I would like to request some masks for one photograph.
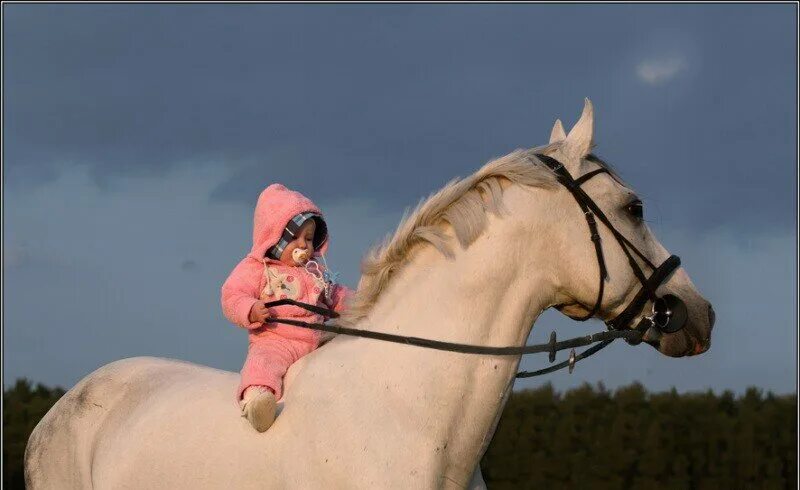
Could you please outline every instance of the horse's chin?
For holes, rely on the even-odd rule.
[[[710,340],[704,342],[684,332],[665,335],[657,342],[647,342],[664,355],[677,358],[682,357],[687,357],[699,355],[707,351],[711,345]]]

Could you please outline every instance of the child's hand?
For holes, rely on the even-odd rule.
[[[249,313],[249,320],[254,323],[261,323],[265,322],[270,315],[268,309],[265,305],[266,301],[258,301],[253,304]]]

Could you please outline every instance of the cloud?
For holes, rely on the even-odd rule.
[[[640,63],[636,68],[636,73],[639,79],[651,85],[656,85],[664,83],[672,79],[687,67],[686,61],[681,57],[675,57],[645,60]]]
[[[604,8],[577,17],[556,6],[543,29],[527,30],[528,17],[503,7],[485,6],[446,9],[398,5],[392,14],[381,8],[322,9],[311,6],[254,5],[244,10],[219,5],[187,10],[173,6],[42,6],[11,5],[8,13],[5,94],[3,185],[27,190],[86,166],[97,186],[114,193],[131,178],[165,179],[169,171],[212,167],[222,174],[209,193],[215,202],[252,205],[262,187],[277,180],[323,200],[366,198],[389,210],[412,204],[457,175],[466,176],[494,156],[544,143],[556,116],[571,122],[578,116],[584,94],[595,102],[600,150],[643,195],[670,205],[668,216],[701,228],[710,222],[756,224],[794,222],[794,118],[784,102],[794,97],[792,52],[786,39],[794,30],[784,14],[752,10],[730,15],[702,9],[690,17],[666,7],[658,14],[645,14],[643,8],[615,14]],[[674,39],[655,45],[634,25],[657,31],[671,24],[670,15],[679,17],[690,37],[709,49],[703,54],[703,76],[680,91],[650,91],[651,84],[675,82],[698,50]],[[558,49],[536,52],[537,63],[519,63],[563,29],[582,33],[563,40]],[[742,17],[778,28],[765,32],[735,30]],[[591,40],[595,52],[580,66],[573,61]],[[614,36],[593,36],[599,25],[614,25]],[[627,71],[606,70],[623,59]],[[759,203],[731,213],[742,202]],[[742,59],[752,70],[741,76]],[[629,39],[640,39],[646,46],[632,46]],[[519,6],[533,10],[552,7]]]

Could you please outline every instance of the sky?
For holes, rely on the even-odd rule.
[[[575,123],[588,96],[595,106],[595,153],[611,163],[644,200],[647,223],[669,251],[680,256],[684,268],[718,313],[711,350],[695,358],[673,359],[619,342],[567,372],[516,382],[515,389],[532,388],[551,381],[558,390],[601,381],[610,389],[638,381],[652,391],[744,390],[750,385],[778,393],[797,393],[797,6],[792,4],[665,5],[585,4],[420,5],[138,4],[3,4],[3,380],[6,387],[19,377],[67,388],[100,365],[125,357],[144,355],[171,357],[238,372],[247,350],[247,334],[222,317],[218,290],[232,268],[250,249],[253,206],[261,189],[276,181],[309,195],[325,211],[332,239],[327,261],[345,285],[357,285],[361,255],[396,226],[403,212],[456,176],[467,176],[494,157],[547,143],[554,119],[561,118],[568,130]],[[603,330],[600,322],[577,323],[549,310],[538,321],[528,342],[544,342],[553,328],[561,338]],[[546,366],[545,358],[533,356],[522,361],[524,370]]]

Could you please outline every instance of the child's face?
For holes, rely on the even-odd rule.
[[[308,219],[301,227],[295,239],[286,246],[281,254],[280,261],[287,265],[293,266],[298,265],[293,258],[293,251],[296,249],[304,249],[308,251],[308,258],[311,258],[314,252],[313,240],[316,229],[316,223],[314,219]]]

